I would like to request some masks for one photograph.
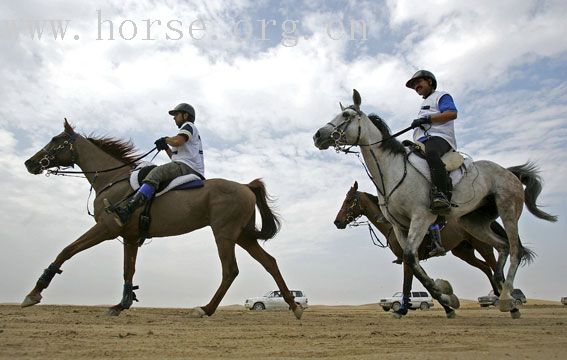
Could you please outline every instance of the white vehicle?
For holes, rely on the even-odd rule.
[[[432,298],[426,291],[412,291],[410,299],[410,308],[415,310],[416,309],[426,310],[435,305]],[[384,298],[380,299],[379,304],[383,309],[385,311],[390,311],[390,309],[397,311],[400,309],[402,301],[402,292],[396,292],[392,297],[388,298]]]
[[[289,305],[285,301],[279,290],[275,291],[271,291],[267,292],[264,296],[251,298],[246,299],[244,306],[248,309],[252,310],[279,309],[288,309]],[[292,295],[295,297],[295,302],[299,304],[304,308],[308,308],[308,299],[304,295],[302,291],[296,290],[291,290]]]

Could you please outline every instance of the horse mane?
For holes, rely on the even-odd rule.
[[[116,159],[125,163],[137,163],[136,159],[139,155],[133,144],[131,140],[125,141],[127,140],[118,139],[110,137],[95,137],[91,135],[87,139],[96,146]]]
[[[378,197],[372,194],[364,192],[363,194],[365,194],[371,201],[377,205],[379,204],[379,200]]]
[[[388,151],[394,154],[405,154],[405,148],[396,138],[391,138],[391,139],[381,142],[380,145],[385,151]],[[372,113],[368,115],[369,120],[376,126],[381,133],[383,139],[391,136],[390,129],[386,123],[376,114]]]

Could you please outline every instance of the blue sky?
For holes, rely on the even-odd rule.
[[[460,112],[456,124],[459,149],[477,159],[489,159],[507,167],[533,160],[540,166],[545,183],[540,201],[546,211],[559,215],[558,224],[544,223],[525,211],[520,223],[522,241],[539,253],[535,263],[518,271],[517,284],[530,297],[557,300],[566,294],[564,272],[567,194],[562,182],[567,176],[565,161],[567,130],[567,26],[563,19],[567,6],[564,1],[479,1],[472,4],[448,1],[294,1],[288,2],[216,1],[200,2],[178,1],[98,1],[87,5],[64,0],[49,3],[30,0],[0,4],[1,20],[71,19],[65,40],[45,37],[33,40],[25,33],[16,38],[0,37],[0,163],[2,172],[0,234],[4,247],[0,255],[0,302],[19,302],[59,251],[93,224],[85,210],[89,185],[82,179],[33,176],[26,172],[23,162],[62,130],[63,117],[67,117],[79,132],[130,138],[142,152],[150,148],[156,138],[174,134],[176,128],[166,111],[179,102],[191,102],[197,110],[197,121],[204,143],[207,177],[222,177],[245,183],[262,176],[285,221],[280,235],[263,246],[275,256],[290,287],[304,290],[315,304],[356,304],[372,302],[401,289],[401,267],[391,264],[392,254],[372,246],[365,228],[337,230],[332,223],[346,192],[356,179],[364,192],[373,189],[356,157],[316,150],[310,136],[339,112],[338,102],[349,104],[353,87],[363,96],[363,111],[380,113],[394,131],[407,127],[416,114],[421,99],[403,84],[419,68],[429,69],[439,77],[439,88],[452,93]],[[177,238],[155,239],[141,250],[135,280],[140,286],[140,306],[195,306],[207,303],[220,281],[220,265],[209,228]],[[63,266],[64,271],[44,294],[44,303],[107,304],[120,300],[122,283],[122,249],[119,241],[110,241],[76,256]],[[450,280],[458,296],[471,299],[488,292],[490,286],[481,273],[449,255],[422,264],[431,276]],[[276,287],[269,275],[242,251],[237,252],[240,274],[222,304],[242,303],[245,297],[258,295]],[[336,23],[348,25],[351,19],[366,22],[366,39],[338,35]],[[217,40],[206,30],[203,40],[193,40],[187,33],[190,22],[200,19],[214,27]],[[114,24],[115,40],[98,40],[98,12]],[[246,41],[230,35],[237,21],[252,23],[253,35]],[[183,21],[184,39],[166,40],[169,20]],[[137,35],[131,40],[120,39],[117,28],[127,20],[137,25]],[[163,21],[151,41],[145,41],[145,19]],[[294,47],[282,42],[284,35],[298,37]],[[283,31],[281,25],[296,22],[297,32]],[[130,22],[123,26],[125,38],[132,35]],[[269,24],[262,41],[261,23]],[[162,154],[156,160],[168,161]]]

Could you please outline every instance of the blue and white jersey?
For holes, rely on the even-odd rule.
[[[448,93],[440,91],[435,91],[424,100],[418,114],[418,118],[424,117],[426,115],[431,115],[441,113],[447,111],[451,111],[458,112],[452,98]],[[416,142],[426,137],[435,136],[445,139],[455,151],[457,147],[454,128],[454,120],[451,120],[444,123],[434,123],[430,125],[424,125],[422,126],[428,130],[424,130],[419,127],[414,130],[413,138]]]
[[[184,163],[200,174],[204,178],[205,174],[204,159],[201,139],[198,130],[192,122],[184,122],[179,128],[178,135],[185,135],[188,139],[182,146],[176,147],[172,147],[172,155],[171,160]]]

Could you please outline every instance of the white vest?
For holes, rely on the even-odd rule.
[[[185,121],[179,129],[178,135],[179,134],[187,135],[189,140],[179,147],[172,147],[172,161],[182,162],[189,166],[204,177],[205,175],[204,159],[201,139],[198,131],[194,124]]]
[[[416,141],[425,136],[436,136],[445,139],[455,151],[457,147],[454,128],[454,121],[451,120],[444,123],[434,123],[430,125],[424,125],[422,126],[428,130],[424,130],[419,127],[414,130],[413,139]],[[439,108],[439,101],[441,97],[448,93],[440,91],[435,91],[424,100],[418,114],[418,119],[426,115],[431,115],[440,113]]]

